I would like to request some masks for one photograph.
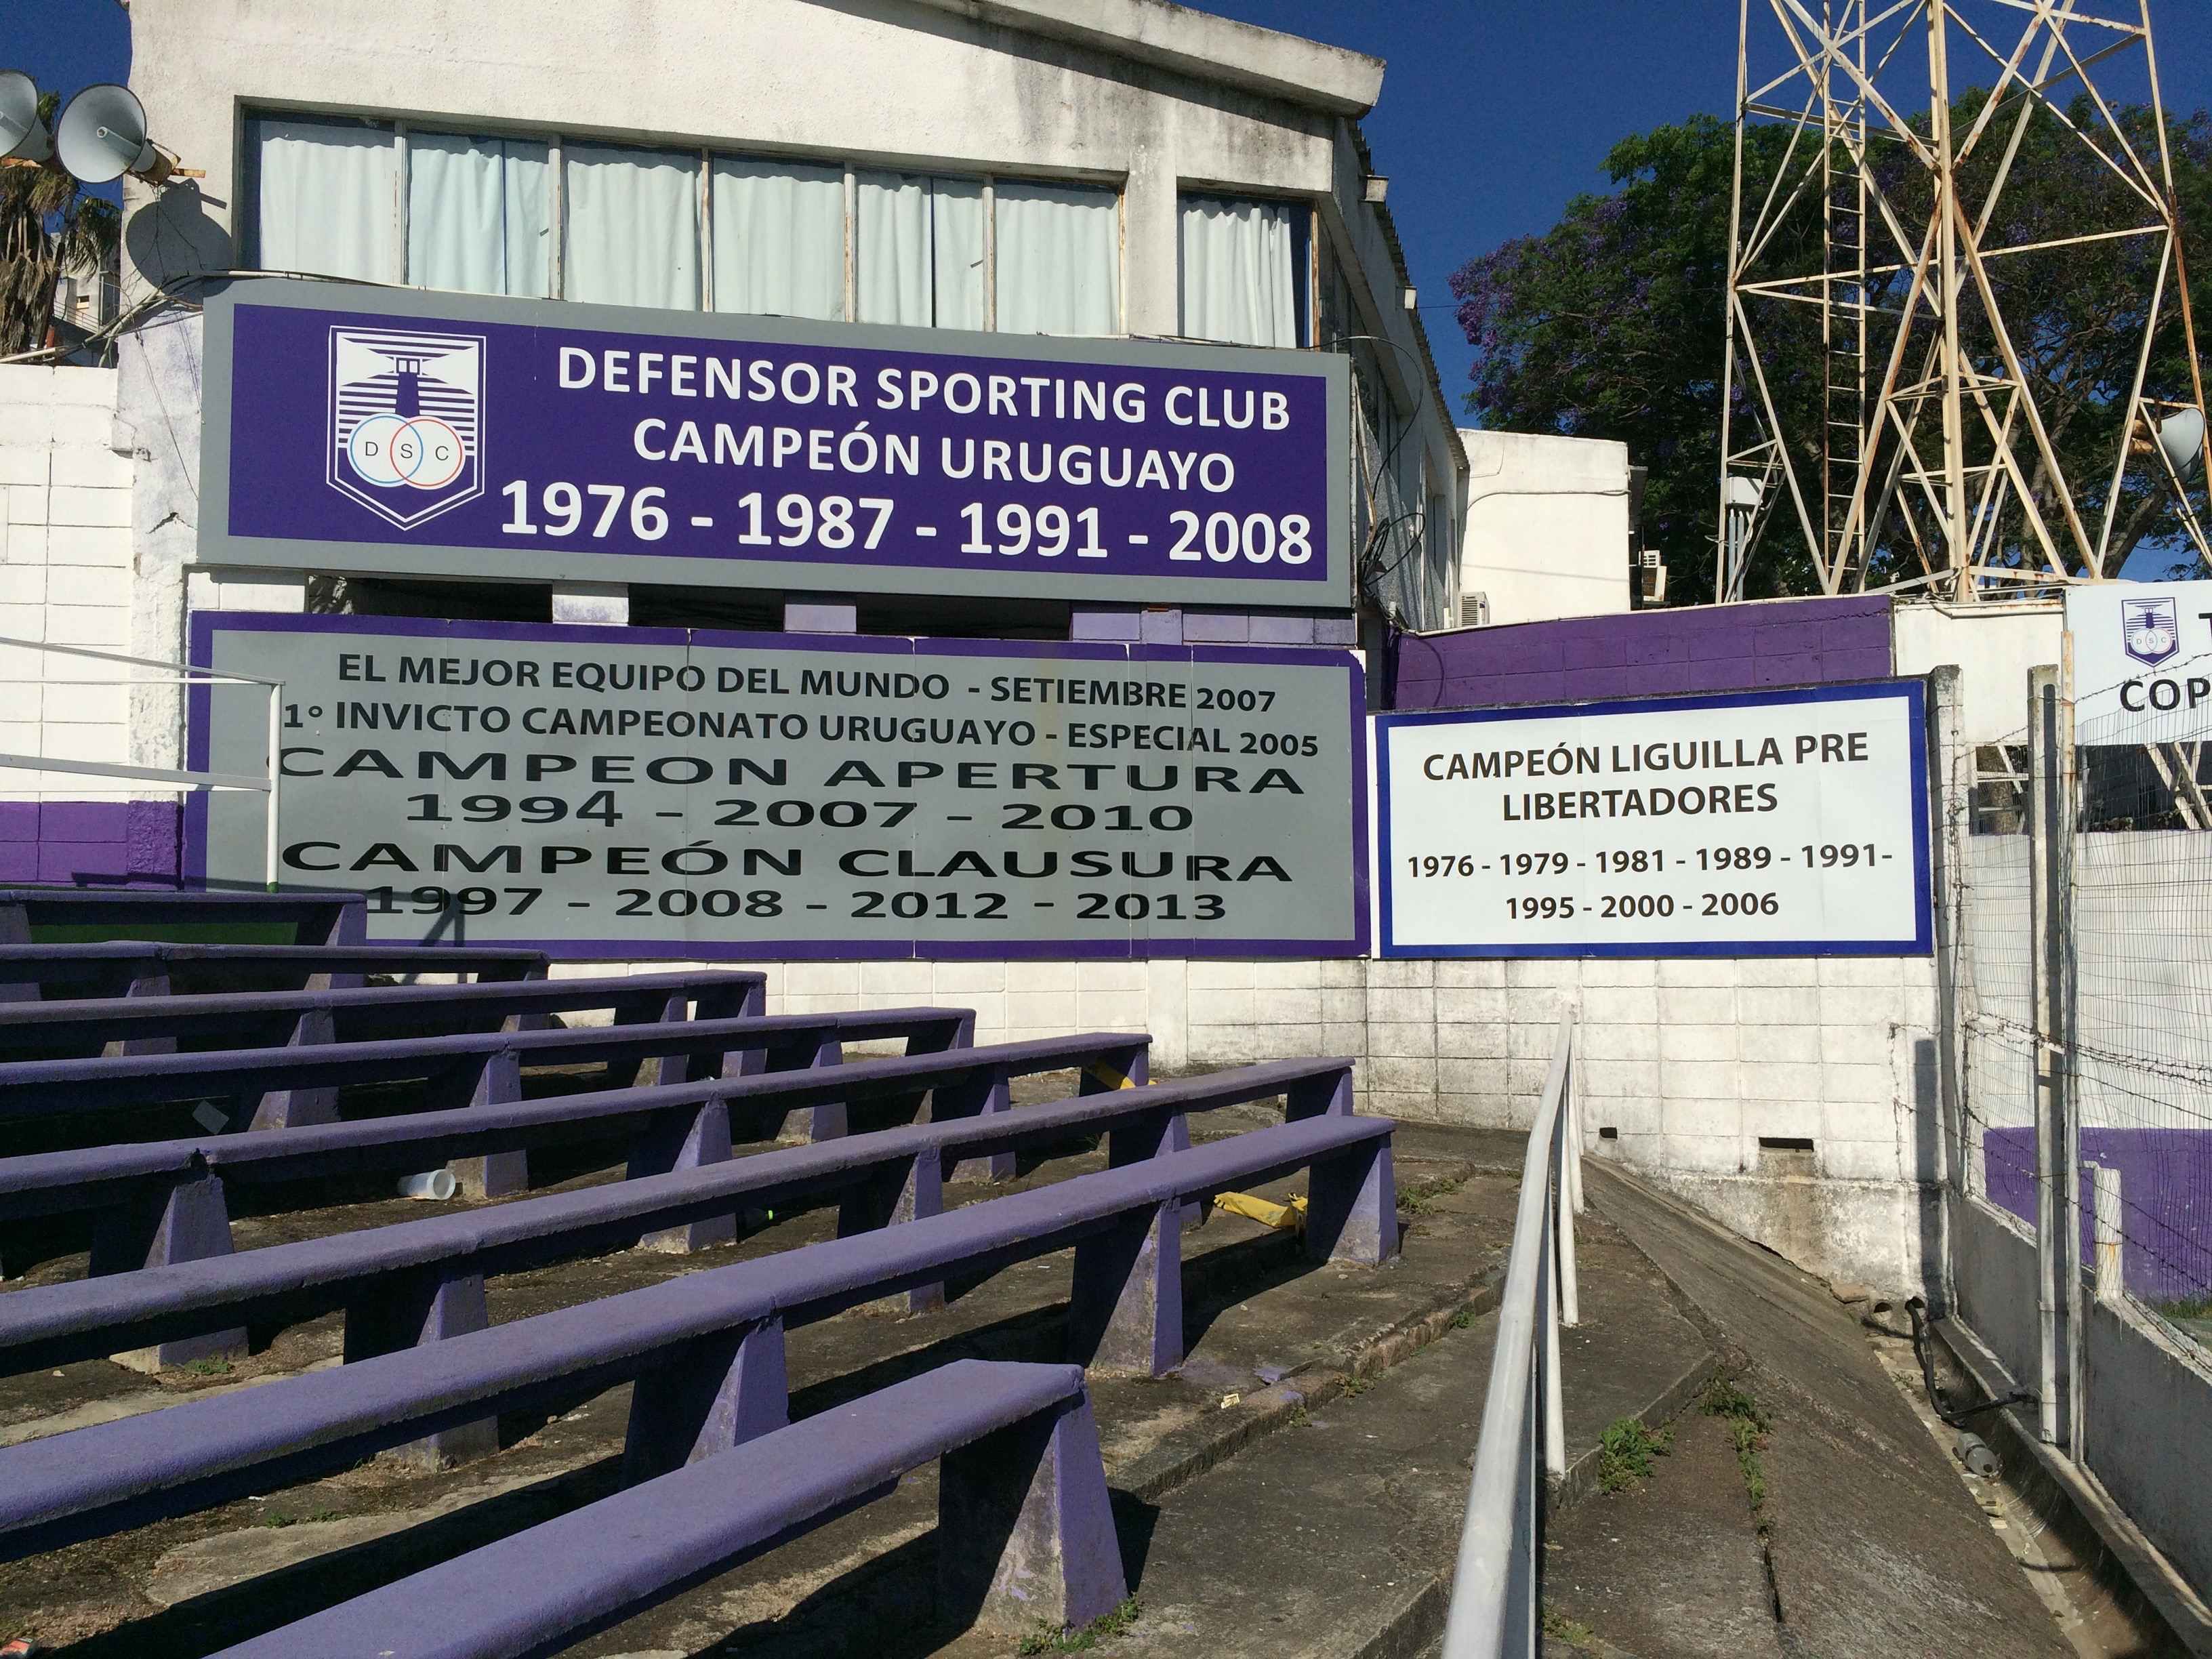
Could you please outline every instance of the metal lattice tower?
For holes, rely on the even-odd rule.
[[[1826,593],[1921,585],[1954,599],[2020,594],[2116,575],[2115,539],[2123,501],[2169,489],[2199,557],[2212,566],[2212,549],[2184,478],[2212,461],[2151,27],[2148,0],[1741,0],[1717,598],[1737,599],[1777,512],[1793,519]],[[2049,258],[2096,258],[2101,244],[2126,244],[2133,379],[2111,393],[2112,453],[2067,470],[2027,359],[2042,343],[2020,334]],[[2032,173],[2058,154],[2081,168],[2101,198],[2084,223],[2047,226],[2022,203]],[[2129,119],[2128,105],[2149,106],[2151,122]]]

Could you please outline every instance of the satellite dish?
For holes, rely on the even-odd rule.
[[[2201,457],[2206,433],[2206,417],[2203,410],[2192,406],[2178,410],[2155,424],[2156,440],[2176,475],[2185,477]]]
[[[32,77],[20,70],[0,70],[0,159],[15,159],[40,163],[53,153],[50,135],[38,112],[39,94]]]
[[[67,105],[56,125],[55,147],[63,167],[83,184],[109,183],[126,173],[157,184],[174,165],[148,138],[143,106],[126,87],[112,83],[99,83],[82,89]]]

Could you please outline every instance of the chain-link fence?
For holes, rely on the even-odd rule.
[[[2033,1227],[2038,1206],[2037,1081],[2040,1030],[2048,1036],[2047,1060],[2075,1129],[2081,1260],[2184,1336],[2212,1347],[2212,744],[2142,742],[2140,722],[2108,692],[2075,711],[2072,748],[2050,762],[2063,805],[2051,821],[2072,823],[2070,846],[2054,851],[2031,830],[2031,770],[2044,763],[2026,732],[1977,750],[1971,799],[1953,805],[1969,819],[1957,870],[1962,1121],[1970,1189]],[[2056,988],[2039,1020],[2038,951]],[[2039,906],[2035,889],[2039,859],[2056,885]]]

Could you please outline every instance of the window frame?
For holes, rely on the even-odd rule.
[[[1289,349],[1321,350],[1321,246],[1323,230],[1318,202],[1311,197],[1281,191],[1223,187],[1179,179],[1175,192],[1179,250],[1181,221],[1185,202],[1194,198],[1234,203],[1261,203],[1289,206],[1293,240],[1292,259],[1295,283],[1292,302],[1298,338]],[[1179,253],[1176,283],[1182,281]]]

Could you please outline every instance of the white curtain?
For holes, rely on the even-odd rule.
[[[675,309],[698,309],[698,156],[685,153],[573,144],[564,147],[563,297],[570,300]]]
[[[1000,181],[995,185],[995,327],[1003,332],[1103,335],[1121,332],[1119,225],[1116,193],[1109,188],[1050,185]]]
[[[408,137],[409,192],[407,280],[416,285],[489,294],[544,298],[550,292],[549,150],[544,143],[410,131]]]
[[[829,320],[844,320],[844,197],[842,168],[718,158],[713,162],[711,186],[714,303],[716,312],[776,314]]]
[[[1294,347],[1299,343],[1297,310],[1297,272],[1290,204],[1193,196],[1182,199],[1180,219],[1181,333],[1187,337],[1259,346]]]
[[[860,175],[856,271],[859,321],[979,330],[985,326],[983,191],[980,180],[872,173]]]
[[[380,282],[403,281],[398,238],[398,175],[394,133],[357,125],[285,118],[263,118],[247,123],[255,182],[251,256],[260,268]]]

